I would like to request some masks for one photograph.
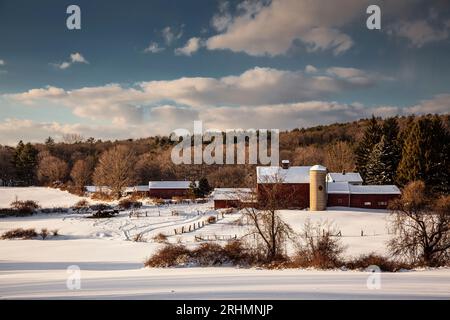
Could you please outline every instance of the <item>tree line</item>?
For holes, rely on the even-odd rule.
[[[91,138],[85,139],[78,135],[64,137],[64,142],[57,142],[51,137],[42,143],[27,143],[20,141],[15,147],[7,146],[0,146],[0,184],[28,186],[32,185],[55,186],[63,186],[74,192],[82,192],[84,186],[92,184],[109,187],[118,193],[124,186],[143,185],[152,180],[186,180],[190,181],[206,179],[211,187],[246,187],[255,185],[255,165],[174,165],[170,158],[171,151],[173,144],[167,136],[157,136],[133,140],[102,141]],[[411,181],[422,180],[431,191],[448,193],[450,142],[449,134],[450,122],[450,115],[429,115],[404,117],[362,119],[358,121],[297,129],[280,133],[280,160],[287,159],[294,165],[304,165],[323,164],[331,171],[336,172],[358,170],[367,184],[396,184],[402,187]]]

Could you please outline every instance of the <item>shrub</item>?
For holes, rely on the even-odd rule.
[[[92,218],[111,218],[115,216],[119,213],[117,210],[98,210],[98,211],[94,213],[91,217]]]
[[[133,241],[136,242],[145,242],[144,238],[143,237],[143,233],[139,233],[137,234],[133,237]]]
[[[41,236],[43,240],[45,240],[49,234],[49,233],[48,229],[44,228],[42,230],[41,228],[40,236]]]
[[[216,222],[216,218],[215,216],[211,216],[207,218],[207,220],[208,224],[212,224]]]
[[[73,210],[78,212],[83,211],[87,211],[89,207],[89,202],[85,199],[83,199],[79,201],[72,207]]]
[[[178,265],[182,261],[184,257],[188,258],[190,252],[185,246],[181,245],[167,245],[156,252],[152,257],[145,262],[145,267],[170,267]]]
[[[6,232],[2,235],[1,239],[31,239],[36,238],[38,234],[36,233],[35,229],[26,229],[18,228]]]
[[[19,214],[33,214],[36,210],[40,208],[40,207],[36,201],[30,200],[22,201],[16,200],[10,204],[11,208]]]
[[[299,267],[315,267],[324,269],[335,268],[342,265],[341,255],[345,248],[341,244],[339,238],[332,236],[337,233],[327,223],[320,222],[314,225],[310,221],[306,221],[303,232],[301,236],[302,242],[299,246],[297,254],[293,257],[292,262],[293,265]]]
[[[165,234],[161,233],[160,233],[152,238],[156,242],[163,243],[161,242],[166,242],[167,240],[167,236]]]
[[[246,248],[241,241],[237,240],[231,240],[225,245],[223,249],[225,254],[233,265],[248,265],[253,263],[257,261],[255,255],[251,254],[251,251]]]
[[[404,269],[411,269],[412,265],[407,264],[388,259],[389,258],[373,253],[369,253],[371,254],[362,255],[352,260],[348,261],[345,265],[348,269],[366,269],[370,266],[378,266],[381,271],[391,272],[395,272]]]
[[[119,201],[119,208],[122,209],[126,210],[134,208],[141,208],[142,206],[142,202],[129,199],[123,199]]]
[[[213,243],[202,243],[195,249],[191,253],[191,257],[194,259],[195,263],[201,266],[208,266],[221,265],[225,263],[230,262],[228,258],[225,253],[224,249],[219,244]]]
[[[153,198],[152,200],[154,204],[159,205],[163,205],[165,204],[165,200],[160,198]]]
[[[55,229],[51,231],[53,236],[59,236],[59,230],[57,229]]]

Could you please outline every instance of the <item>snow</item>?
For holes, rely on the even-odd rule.
[[[150,181],[149,184],[149,188],[152,189],[189,189],[191,182],[189,181]]]
[[[401,192],[397,186],[393,185],[351,185],[350,183],[349,187],[351,195],[352,194],[401,194]]]
[[[349,192],[349,183],[347,182],[327,182],[327,193],[330,194],[348,194]]]
[[[309,176],[310,166],[292,166],[287,169],[284,169],[278,166],[259,166],[256,168],[257,172],[257,183],[274,183],[278,182],[285,183],[309,183],[310,181]]]
[[[335,183],[342,182],[357,183],[361,183],[364,181],[363,180],[359,173],[355,172],[349,172],[345,173],[328,173],[327,176],[327,181],[330,182],[337,182]]]
[[[250,188],[215,188],[213,192],[213,199],[216,200],[236,200],[247,199],[251,198],[252,194],[252,189]]]
[[[17,200],[30,200],[37,201],[40,206],[49,208],[68,207],[72,206],[79,201],[86,198],[77,196],[65,191],[61,191],[57,189],[37,187],[0,187],[0,208],[9,208],[11,202],[15,201],[17,196]]]
[[[369,290],[365,284],[369,273],[352,271],[282,270],[268,270],[229,268],[191,268],[151,269],[143,268],[143,262],[163,245],[151,239],[159,233],[167,234],[170,243],[182,243],[190,247],[197,246],[196,237],[239,236],[247,232],[248,226],[242,224],[241,214],[237,212],[223,216],[213,209],[210,202],[203,204],[181,204],[159,207],[146,205],[140,211],[140,217],[130,216],[128,212],[121,212],[118,217],[107,219],[89,219],[87,214],[39,214],[27,217],[10,217],[0,219],[0,233],[15,228],[58,229],[61,236],[40,240],[0,240],[0,299],[36,298],[65,299],[75,298],[90,299],[202,299],[312,299],[316,298],[333,299],[387,299],[450,298],[450,269],[423,270],[397,273],[381,273],[381,290]],[[343,244],[347,246],[345,255],[352,256],[372,252],[385,253],[385,243],[389,238],[386,223],[389,215],[383,210],[336,208],[323,211],[283,210],[280,215],[298,232],[306,220],[333,222],[337,230],[341,231]],[[1,188],[0,193],[0,207],[7,207],[16,195],[23,200],[35,200],[47,207],[70,206],[82,198],[58,190],[43,188]],[[69,275],[66,270],[70,265],[78,265],[81,270],[81,290],[68,290],[65,283]],[[218,222],[181,235],[175,235],[174,230],[204,221],[211,215],[218,217]],[[146,242],[133,242],[133,236],[141,233]]]

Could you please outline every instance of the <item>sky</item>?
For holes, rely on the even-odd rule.
[[[204,129],[288,129],[355,120],[373,115],[384,117],[409,114],[446,113],[450,112],[450,2],[446,0],[398,0],[394,1],[362,0],[249,0],[227,1],[223,0],[159,1],[42,0],[38,1],[0,0],[0,144],[14,145],[20,140],[42,143],[50,135],[57,141],[67,134],[77,133],[86,138],[107,139],[139,138],[157,134],[166,135],[178,127],[193,131],[193,120],[202,120]],[[381,8],[381,30],[370,30],[366,27],[367,7],[375,3]],[[81,8],[81,30],[69,30],[66,25],[67,7],[74,4]]]

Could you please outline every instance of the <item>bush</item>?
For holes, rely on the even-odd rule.
[[[13,209],[16,213],[21,214],[25,214],[29,215],[33,214],[36,210],[40,208],[40,207],[36,201],[30,200],[22,201],[16,200],[10,204],[11,209]]]
[[[163,205],[165,204],[165,200],[160,198],[153,198],[152,200],[155,205]]]
[[[230,262],[223,248],[219,244],[213,243],[201,243],[197,248],[192,251],[190,255],[193,259],[195,264],[202,266],[212,266],[225,264]]]
[[[180,264],[183,257],[188,257],[190,252],[185,246],[181,245],[167,245],[159,250],[149,259],[145,263],[145,267],[172,267]]]
[[[336,268],[342,266],[342,260],[341,255],[345,248],[341,244],[339,238],[332,236],[337,233],[327,223],[320,222],[314,225],[309,220],[305,224],[302,236],[302,242],[299,246],[297,254],[293,258],[291,263],[296,267],[314,267],[323,269]]]
[[[142,206],[142,202],[129,199],[123,199],[119,201],[119,208],[122,209],[126,210],[134,208],[134,209],[141,208]]]
[[[208,224],[212,224],[216,222],[216,217],[214,216],[210,216],[209,218],[208,216],[207,222]]]
[[[117,210],[98,210],[98,211],[94,213],[91,217],[92,218],[111,218],[117,215],[120,212]]]
[[[169,244],[161,249],[149,259],[145,262],[145,266],[150,267],[168,267],[179,266],[188,264],[198,266],[216,266],[228,264],[239,265],[249,265],[257,261],[243,245],[240,241],[232,241],[223,247],[216,243],[203,243],[191,251],[182,245],[175,245]]]
[[[411,269],[412,265],[407,264],[388,259],[389,258],[373,253],[369,253],[371,254],[362,255],[352,260],[348,261],[345,265],[348,269],[366,269],[370,266],[378,266],[381,271],[391,272],[395,272],[404,269]]]
[[[161,233],[160,233],[154,237],[153,238],[153,239],[155,242],[162,243],[167,241],[167,236],[165,234]]]
[[[51,231],[53,236],[59,236],[59,230],[57,229],[55,229]]]
[[[42,237],[43,241],[44,240],[48,237],[49,233],[48,229],[44,228],[42,229],[41,230],[40,236]]]
[[[2,235],[1,239],[32,239],[38,236],[37,232],[33,229],[26,229],[18,228],[6,232]]]
[[[79,201],[72,207],[73,210],[78,212],[82,211],[86,211],[88,210],[90,205],[88,201],[85,199],[83,199]]]
[[[145,242],[145,239],[143,237],[143,233],[139,233],[137,234],[133,237],[133,241],[136,242]]]

